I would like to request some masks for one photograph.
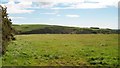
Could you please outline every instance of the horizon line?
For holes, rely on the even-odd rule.
[[[115,29],[119,30],[120,28],[113,28],[105,27],[93,26],[87,26],[89,27],[85,26],[81,26],[71,25],[66,25],[54,24],[46,24],[40,23],[42,24],[38,23],[12,23],[12,25],[51,25],[60,26],[73,27],[83,28],[87,28],[96,27],[102,29]]]

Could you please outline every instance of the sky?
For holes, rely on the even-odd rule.
[[[57,25],[67,26],[84,27],[95,27],[106,28],[117,29],[118,27],[118,4],[119,0],[0,0],[0,4],[3,6],[6,6],[8,10],[9,18],[11,18],[14,25],[15,24],[40,24]]]

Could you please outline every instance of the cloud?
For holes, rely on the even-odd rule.
[[[80,8],[85,9],[98,8],[102,8],[113,7],[117,7],[118,5],[118,0],[86,0],[86,2],[84,3],[80,3],[74,4],[70,7],[73,8],[79,9]]]
[[[62,16],[59,14],[55,15],[58,16]]]
[[[66,17],[77,18],[81,16],[78,15],[66,15]]]
[[[52,15],[56,15],[60,12],[55,10],[54,12],[49,12],[39,13],[41,14]]]
[[[3,4],[6,5],[8,8],[8,13],[30,13],[36,11],[34,10],[33,9],[34,8],[38,8],[38,9],[42,8],[55,9],[90,9],[103,8],[114,7],[118,7],[118,3],[120,0],[8,0],[8,3]],[[29,8],[30,8],[32,9],[28,9]]]
[[[11,19],[26,19],[23,17],[8,17]]]
[[[40,3],[39,7],[47,8],[56,9],[89,9],[102,8],[113,7],[117,7],[118,5],[119,0],[36,0],[38,3],[39,5]],[[63,6],[65,7],[62,7]]]
[[[51,15],[58,14],[56,13],[41,13],[39,14],[44,14]]]
[[[9,14],[10,13],[30,13],[34,11],[35,10],[29,10],[26,8],[30,8],[32,4],[32,2],[21,1],[20,3],[16,4],[15,1],[17,0],[9,0],[9,2],[5,4],[1,4],[7,6],[8,10],[7,8]]]
[[[53,18],[48,19],[52,21],[55,19]]]

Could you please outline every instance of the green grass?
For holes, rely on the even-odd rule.
[[[113,65],[114,67],[118,65],[118,35],[116,34],[36,34],[34,35],[17,35],[16,38],[17,40],[12,42],[8,47],[7,50],[6,54],[3,57],[3,66],[71,66],[88,65],[102,66],[107,65]]]

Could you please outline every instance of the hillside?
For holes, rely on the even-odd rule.
[[[98,27],[85,28],[73,27],[64,26],[52,25],[47,25],[37,24],[31,25],[33,24],[29,24],[27,25],[13,25],[13,27],[16,31],[17,34],[109,34],[118,33],[118,30],[106,29],[102,29]]]

